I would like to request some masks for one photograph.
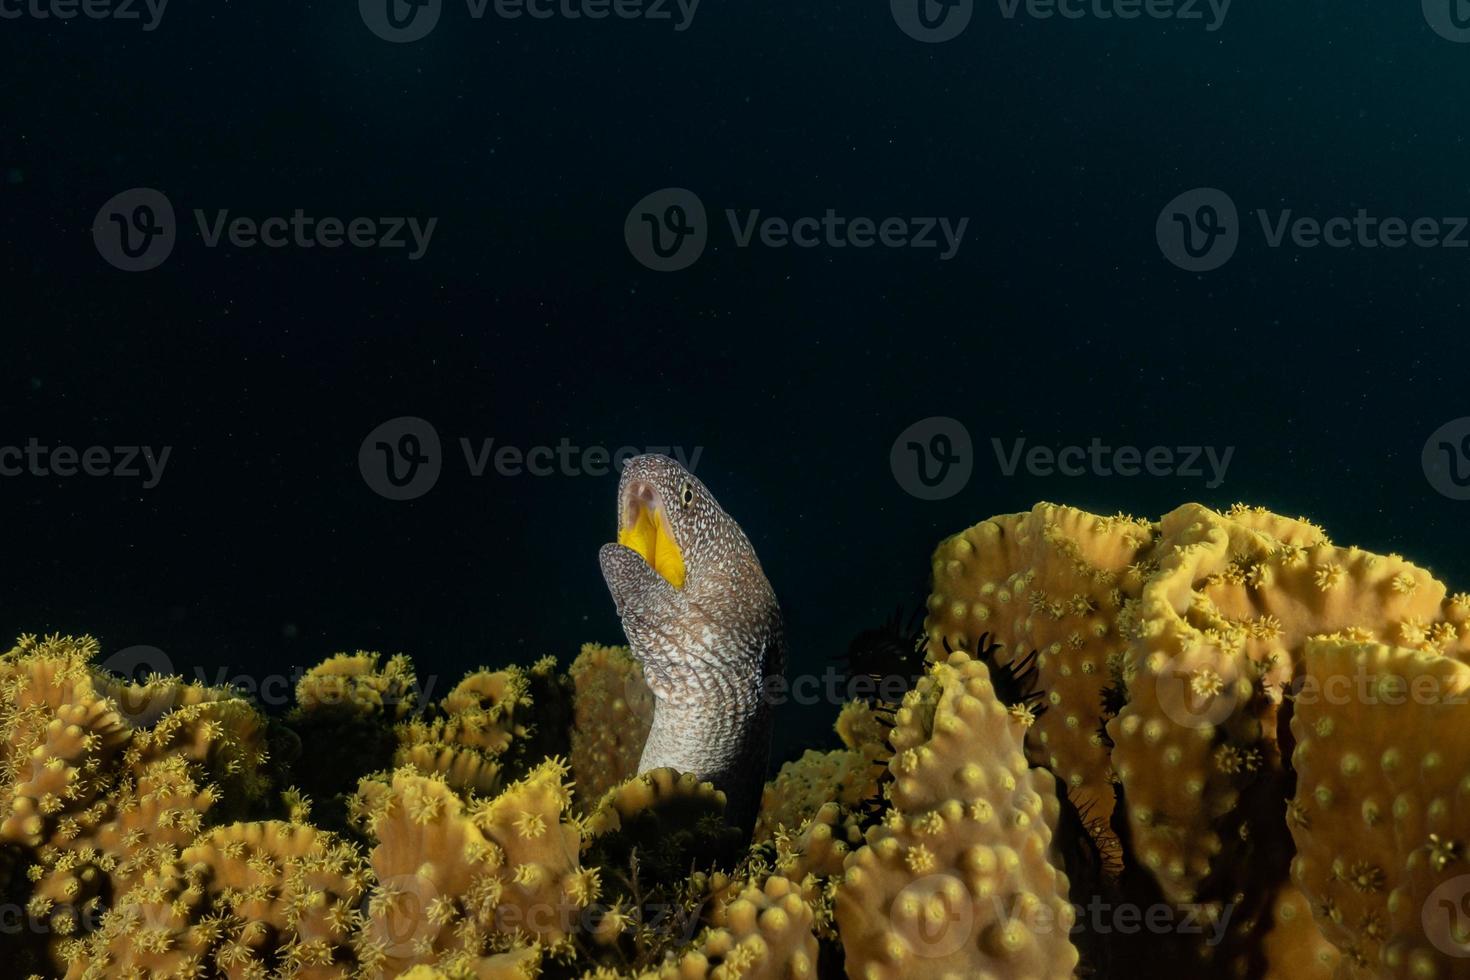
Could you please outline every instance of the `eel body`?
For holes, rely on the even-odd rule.
[[[647,454],[627,461],[618,488],[618,542],[603,545],[598,558],[633,653],[656,700],[652,725],[640,762],[639,773],[666,766],[709,780],[727,796],[727,820],[749,831],[759,806],[770,750],[773,710],[767,683],[783,674],[785,653],[781,615],[775,595],[745,534],[698,479],[668,457]]]

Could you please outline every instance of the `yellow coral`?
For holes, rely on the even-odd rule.
[[[397,980],[533,980],[538,975],[541,953],[536,948],[527,947],[487,957],[457,960],[437,968],[425,965],[416,966],[398,975]]]
[[[476,806],[474,820],[501,857],[504,881],[493,915],[493,925],[501,932],[534,940],[550,948],[559,948],[579,925],[583,908],[598,897],[596,877],[580,865],[581,833],[579,824],[572,818],[570,786],[566,783],[567,769],[561,759],[549,759],[493,799]]]
[[[493,672],[483,667],[462,679],[428,715],[398,724],[395,731],[398,746],[394,759],[396,766],[410,766],[426,775],[439,775],[461,793],[494,795],[506,778],[541,760],[526,757],[529,753],[528,739],[537,725],[530,720],[538,714],[546,715],[553,705],[537,705],[531,693],[534,684],[551,691],[558,686],[554,659],[547,658],[528,670],[517,665]],[[527,752],[511,751],[526,746]]]
[[[609,647],[586,643],[569,671],[575,685],[574,722],[571,734],[571,763],[579,802],[584,809],[594,806],[608,790],[634,775],[652,722],[654,699],[642,677],[641,669],[626,647]]]
[[[1135,633],[1123,660],[1129,702],[1107,728],[1116,745],[1111,758],[1129,802],[1129,819],[1139,859],[1156,874],[1167,895],[1178,903],[1194,900],[1201,882],[1215,869],[1251,870],[1240,856],[1245,837],[1224,831],[1218,820],[1240,808],[1242,787],[1258,771],[1271,780],[1285,769],[1277,742],[1277,718],[1284,687],[1292,681],[1309,637],[1323,633],[1388,638],[1400,635],[1405,623],[1439,623],[1456,633],[1443,585],[1402,559],[1331,545],[1314,525],[1240,507],[1223,516],[1198,505],[1187,505],[1162,518],[1155,569],[1142,588]],[[1275,833],[1276,813],[1245,813],[1248,831]],[[1322,589],[1325,568],[1336,585]],[[1464,649],[1465,640],[1456,638],[1446,648]]]
[[[567,819],[569,796],[563,764],[553,758],[491,800],[477,802],[471,810],[442,779],[402,769],[385,778],[365,779],[351,809],[377,842],[369,858],[378,881],[370,894],[367,922],[356,942],[365,977],[389,976],[409,966],[477,956],[507,947],[517,938],[551,949],[561,949],[580,921],[581,911],[596,895],[593,880],[578,862],[580,843],[578,827]]]
[[[208,832],[183,851],[177,862],[165,862],[145,873],[139,884],[102,918],[100,930],[71,952],[68,978],[125,975],[132,969],[159,976],[191,976],[191,970],[229,978],[256,976],[280,961],[302,980],[347,980],[353,969],[349,942],[358,922],[356,908],[368,875],[356,850],[313,828],[278,822],[235,824]]]
[[[1104,826],[1113,807],[1108,750],[1101,736],[1103,693],[1110,681],[1109,662],[1127,647],[1125,604],[1137,594],[1152,559],[1155,531],[1148,523],[1123,516],[1101,517],[1068,507],[1040,503],[1030,512],[993,518],[941,542],[933,557],[933,587],[925,623],[931,656],[943,658],[945,646],[974,654],[983,633],[1001,644],[1000,663],[1008,663],[1037,649],[1037,688],[1045,692],[1047,709],[1026,734],[1029,757],[1054,771],[1078,805]]]
[[[129,686],[91,664],[98,645],[90,638],[26,637],[0,660],[0,717],[7,734],[4,774],[0,776],[0,842],[16,843],[31,854],[32,912],[48,922],[53,955],[77,952],[109,902],[118,903],[153,872],[156,861],[174,856],[201,832],[224,794],[243,807],[266,791],[264,721],[255,709],[229,692],[184,684],[175,678],[155,678],[147,683],[160,697],[148,710],[131,714],[132,720],[148,720],[150,727],[138,727],[125,717],[111,695]]]
[[[885,763],[892,754],[887,739],[889,728],[876,708],[864,701],[854,701],[843,705],[834,727],[846,748],[860,753],[875,761]]]
[[[349,810],[377,842],[369,857],[376,879],[370,891],[364,926],[354,942],[364,977],[393,977],[401,970],[460,952],[478,956],[486,950],[488,937],[479,916],[468,913],[472,897],[497,897],[501,857],[466,813],[459,797],[442,781],[403,768],[384,779],[364,779]],[[454,929],[455,920],[464,917],[468,925],[459,936]]]
[[[1003,642],[1002,662],[1037,649],[1037,686],[1046,708],[1026,733],[1028,756],[1054,770],[1109,851],[1118,847],[1105,827],[1115,803],[1111,782],[1117,780],[1127,800],[1131,850],[1176,904],[1197,900],[1202,883],[1218,873],[1213,900],[1227,899],[1239,888],[1275,890],[1276,881],[1245,881],[1274,867],[1251,861],[1252,834],[1279,835],[1280,814],[1270,811],[1271,786],[1286,779],[1276,725],[1284,688],[1298,675],[1303,646],[1314,634],[1335,634],[1455,653],[1470,649],[1466,612],[1431,575],[1397,557],[1332,546],[1317,526],[1239,504],[1223,515],[1194,503],[1177,509],[1155,524],[1041,503],[1027,513],[994,518],[943,542],[936,552],[927,626],[931,658],[948,646],[973,651],[981,633]]]
[[[1042,505],[947,538],[936,553],[926,674],[893,715],[860,703],[844,707],[836,726],[843,748],[806,752],[769,783],[752,846],[723,824],[724,795],[690,775],[661,770],[634,777],[652,701],[626,650],[588,645],[567,676],[547,657],[533,666],[478,671],[412,718],[417,687],[407,658],[341,654],[309,672],[286,724],[337,748],[298,758],[278,784],[265,736],[291,738],[233,692],[155,675],[135,684],[99,668],[93,639],[25,637],[0,663],[0,892],[42,925],[24,934],[10,972],[84,979],[340,980],[530,980],[543,970],[595,980],[814,977],[820,944],[841,943],[849,977],[1067,977],[1079,964],[1060,853],[1078,870],[1078,895],[1128,902],[1196,902],[1220,952],[1185,937],[1143,935],[1128,943],[1081,930],[1085,973],[1160,953],[1156,966],[1186,962],[1201,975],[1455,977],[1470,959],[1470,779],[1454,750],[1470,739],[1463,701],[1470,691],[1470,601],[1403,559],[1330,544],[1317,526],[1241,505],[1223,513],[1187,504],[1154,523]],[[1099,880],[1072,813],[1062,819],[1056,779],[1033,764],[1051,766],[1102,840],[1121,850],[1123,876]],[[1009,664],[1036,648],[1041,714],[976,656]],[[371,852],[319,828],[339,826],[344,799]],[[1006,644],[996,653],[978,648],[983,632]]]
[[[642,873],[652,881],[665,883],[688,875],[691,867],[705,868],[724,862],[732,863],[743,842],[741,833],[724,822],[725,794],[709,783],[700,781],[695,775],[661,767],[638,775],[609,790],[585,821],[587,835],[584,846],[591,862],[627,869],[635,851]]]
[[[721,924],[706,931],[691,949],[670,958],[656,970],[642,973],[643,980],[810,980],[816,976],[817,945],[811,908],[803,901],[796,885],[784,877],[772,876],[761,886],[749,885],[721,910]]]
[[[1342,955],[1322,934],[1313,918],[1309,902],[1297,888],[1287,885],[1282,888],[1273,903],[1271,928],[1262,941],[1262,953],[1267,964],[1263,980],[1330,980],[1335,977]]]
[[[811,819],[825,803],[834,802],[846,807],[854,807],[875,794],[881,769],[868,754],[854,750],[837,750],[826,753],[808,749],[800,759],[784,764],[776,778],[766,784],[754,834],[755,843],[771,840],[779,828],[797,829]]]
[[[355,654],[340,653],[310,669],[298,683],[296,692],[297,712],[337,711],[360,716],[380,715],[400,720],[413,710],[417,697],[417,682],[408,658],[401,654],[393,656],[380,668],[380,654],[358,650]]]
[[[845,877],[836,890],[836,923],[846,952],[848,975],[873,980],[911,976],[1068,976],[1079,960],[1067,934],[1075,915],[1067,900],[1067,878],[1049,863],[1048,853],[1058,814],[1053,778],[1047,771],[1030,768],[1022,751],[1022,731],[996,697],[985,665],[959,652],[932,666],[899,708],[892,740],[893,805],[882,824],[867,831],[867,844],[847,858]]]
[[[1323,637],[1308,643],[1305,655],[1306,683],[1297,699],[1291,729],[1298,742],[1292,758],[1298,778],[1291,830],[1298,852],[1292,864],[1292,879],[1310,902],[1317,926],[1342,952],[1347,977],[1462,977],[1470,950],[1470,863],[1470,782],[1462,750],[1470,739],[1470,665],[1435,652]]]

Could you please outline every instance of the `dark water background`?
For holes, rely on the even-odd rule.
[[[1155,516],[1189,499],[1222,506],[1239,499],[1314,518],[1338,540],[1405,554],[1459,588],[1470,587],[1466,504],[1438,494],[1421,469],[1420,449],[1437,426],[1470,414],[1470,250],[1267,249],[1251,211],[1290,208],[1302,215],[1456,216],[1470,213],[1469,46],[1437,37],[1413,3],[1237,3],[1217,32],[1199,22],[1006,19],[984,2],[961,38],[929,46],[903,35],[883,2],[822,5],[706,0],[688,31],[646,21],[470,21],[458,2],[426,41],[388,45],[367,32],[354,3],[173,3],[156,32],[117,22],[0,20],[0,336],[4,336],[0,445],[169,445],[173,454],[156,489],[127,478],[4,477],[0,632],[93,632],[109,651],[140,644],[163,649],[179,669],[256,678],[356,647],[411,654],[426,676],[554,654],[567,663],[584,640],[622,641],[594,556],[612,532],[615,477],[469,477],[454,442],[704,447],[698,471],[751,536],[786,607],[796,672],[820,672],[857,631],[924,596],[928,553],[943,534],[1044,499]],[[138,185],[161,189],[181,212],[439,217],[429,254],[205,248],[191,232],[159,270],[127,275],[101,261],[89,230],[103,201]],[[921,250],[731,248],[724,208],[778,215],[969,216],[971,225],[954,260]],[[1224,485],[1198,478],[1002,476],[989,441],[1236,447]],[[687,271],[659,275],[636,263],[623,242],[623,220],[641,196],[670,185],[696,190],[716,222],[710,249]],[[1246,219],[1239,253],[1219,271],[1191,275],[1164,261],[1153,228],[1164,202],[1198,185],[1226,189]],[[446,442],[445,474],[423,498],[395,503],[372,493],[357,470],[358,445],[378,423],[405,414],[429,419]],[[962,421],[976,440],[975,476],[960,495],[930,503],[906,494],[889,469],[889,446],[908,424],[942,414]],[[835,704],[786,713],[776,761],[824,738]]]

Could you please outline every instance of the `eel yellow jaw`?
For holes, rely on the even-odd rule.
[[[645,484],[635,484],[629,488],[623,507],[617,542],[635,551],[662,577],[677,589],[683,589],[686,577],[685,564],[660,497],[652,487]]]

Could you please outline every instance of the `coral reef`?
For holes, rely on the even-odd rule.
[[[946,649],[976,649],[985,633],[1001,639],[1012,659],[1037,650],[1036,681],[1046,707],[1026,735],[1026,754],[1061,777],[1110,872],[1086,891],[1110,901],[1189,912],[1208,926],[1201,941],[1190,943],[1179,931],[1138,949],[1079,930],[1079,945],[1104,962],[1151,954],[1223,975],[1259,975],[1281,962],[1326,964],[1333,960],[1323,936],[1352,970],[1361,958],[1375,972],[1414,958],[1415,976],[1451,975],[1449,956],[1397,945],[1360,899],[1345,913],[1305,871],[1328,830],[1310,822],[1316,796],[1305,796],[1291,746],[1306,735],[1293,712],[1322,709],[1297,703],[1318,643],[1375,642],[1411,647],[1419,656],[1401,682],[1412,684],[1463,660],[1470,649],[1470,601],[1400,557],[1333,545],[1316,525],[1239,505],[1224,513],[1186,504],[1155,523],[1042,504],[1027,513],[994,518],[944,541],[936,550],[928,619],[931,659]],[[1385,747],[1386,724],[1367,715],[1354,731],[1370,745]],[[1409,858],[1408,842],[1400,838],[1359,863]],[[1302,902],[1286,879],[1296,853],[1294,881],[1312,907],[1313,929],[1300,918]],[[1380,657],[1362,668],[1383,683],[1390,664]],[[1439,836],[1453,840],[1455,819],[1447,813]],[[1375,875],[1359,882],[1371,891]]]
[[[635,774],[653,718],[654,698],[642,677],[642,670],[626,647],[609,647],[588,643],[568,670],[575,687],[574,702],[575,717],[570,736],[570,759],[580,803],[584,807],[596,804],[608,790]]]
[[[338,654],[305,674],[290,711],[273,718],[240,693],[165,677],[117,678],[99,666],[93,639],[25,636],[0,661],[0,882],[7,975],[74,980],[535,980],[715,980],[1082,977],[1450,978],[1470,975],[1470,602],[1403,558],[1334,545],[1316,525],[1240,505],[1223,513],[1188,504],[1154,522],[1045,504],[981,523],[939,544],[923,628],[899,615],[847,649],[854,674],[899,677],[906,694],[842,705],[831,744],[793,752],[764,788],[753,836],[730,824],[725,792],[691,773],[638,769],[654,703],[639,666],[625,649],[588,644],[565,672],[552,660],[473,671],[436,699],[404,655]]]
[[[938,977],[1070,977],[1079,957],[1068,936],[1075,914],[1068,901],[1067,878],[1050,863],[1049,848],[1059,812],[1052,774],[1028,766],[1021,743],[1031,715],[1011,712],[995,696],[986,665],[956,652],[934,666],[903,701],[892,736],[892,806],[866,835],[866,844],[847,858],[845,876],[837,890],[836,918],[850,976],[871,980],[909,976],[917,969]]]
[[[1291,878],[1315,910],[1322,933],[1341,951],[1348,977],[1418,977],[1443,975],[1446,956],[1470,956],[1470,870],[1466,851],[1470,821],[1470,768],[1465,763],[1470,737],[1470,666],[1429,649],[1412,650],[1372,642],[1323,637],[1306,645],[1306,683],[1298,693],[1291,728],[1297,744],[1291,760],[1299,778],[1288,821],[1297,849]]]
[[[231,823],[200,836],[174,860],[159,862],[102,918],[98,929],[66,952],[68,980],[99,977],[136,978],[209,975],[248,978],[282,974],[324,980],[349,977],[347,949],[355,927],[355,909],[369,875],[356,851],[324,832],[297,823]]]

